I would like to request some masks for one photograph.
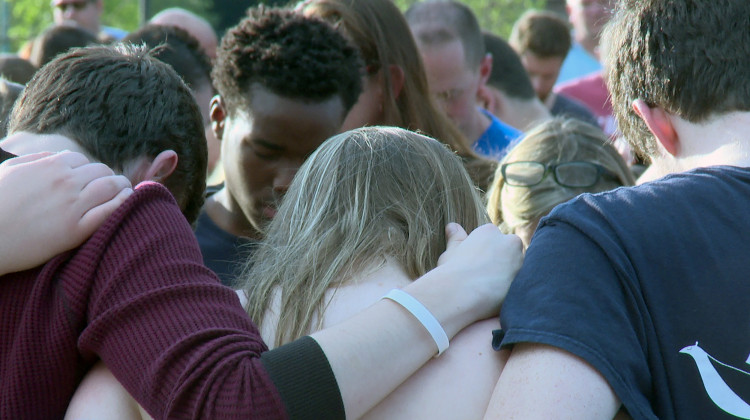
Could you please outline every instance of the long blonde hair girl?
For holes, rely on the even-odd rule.
[[[329,139],[310,156],[297,174],[266,234],[265,240],[254,254],[242,277],[248,300],[247,310],[251,318],[262,326],[274,293],[280,293],[281,309],[274,344],[280,345],[320,328],[326,304],[325,291],[342,285],[351,276],[384,262],[386,257],[392,258],[403,267],[410,278],[415,279],[436,266],[438,258],[446,247],[445,224],[458,221],[468,232],[488,221],[481,199],[458,157],[439,142],[413,132],[397,128],[371,127],[349,131]]]

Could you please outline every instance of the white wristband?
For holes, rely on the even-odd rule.
[[[438,353],[435,357],[440,356],[449,346],[449,340],[447,335],[439,322],[429,311],[423,304],[403,290],[399,289],[393,289],[382,298],[389,299],[399,304],[411,313],[424,327],[432,337],[436,344],[438,349]]]

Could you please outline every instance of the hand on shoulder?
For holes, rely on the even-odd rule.
[[[0,165],[0,196],[4,197],[0,209],[0,275],[32,268],[43,263],[55,255],[78,246],[88,238],[118,206],[132,194],[130,182],[123,176],[114,174],[110,168],[100,163],[91,163],[83,154],[68,151],[59,153],[43,152],[10,159]]]

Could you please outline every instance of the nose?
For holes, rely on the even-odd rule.
[[[274,179],[273,189],[275,194],[283,195],[287,192],[288,188],[302,163],[296,164],[298,163],[291,164],[291,163],[283,167],[278,170]]]

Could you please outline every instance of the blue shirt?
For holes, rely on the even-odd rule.
[[[504,123],[488,111],[480,108],[480,111],[486,116],[491,119],[491,124],[473,145],[473,150],[484,157],[499,161],[508,151],[513,142],[521,137],[522,132]]]
[[[602,67],[600,62],[579,44],[574,42],[563,63],[556,82],[558,84],[584,76],[596,72],[601,71]]]

